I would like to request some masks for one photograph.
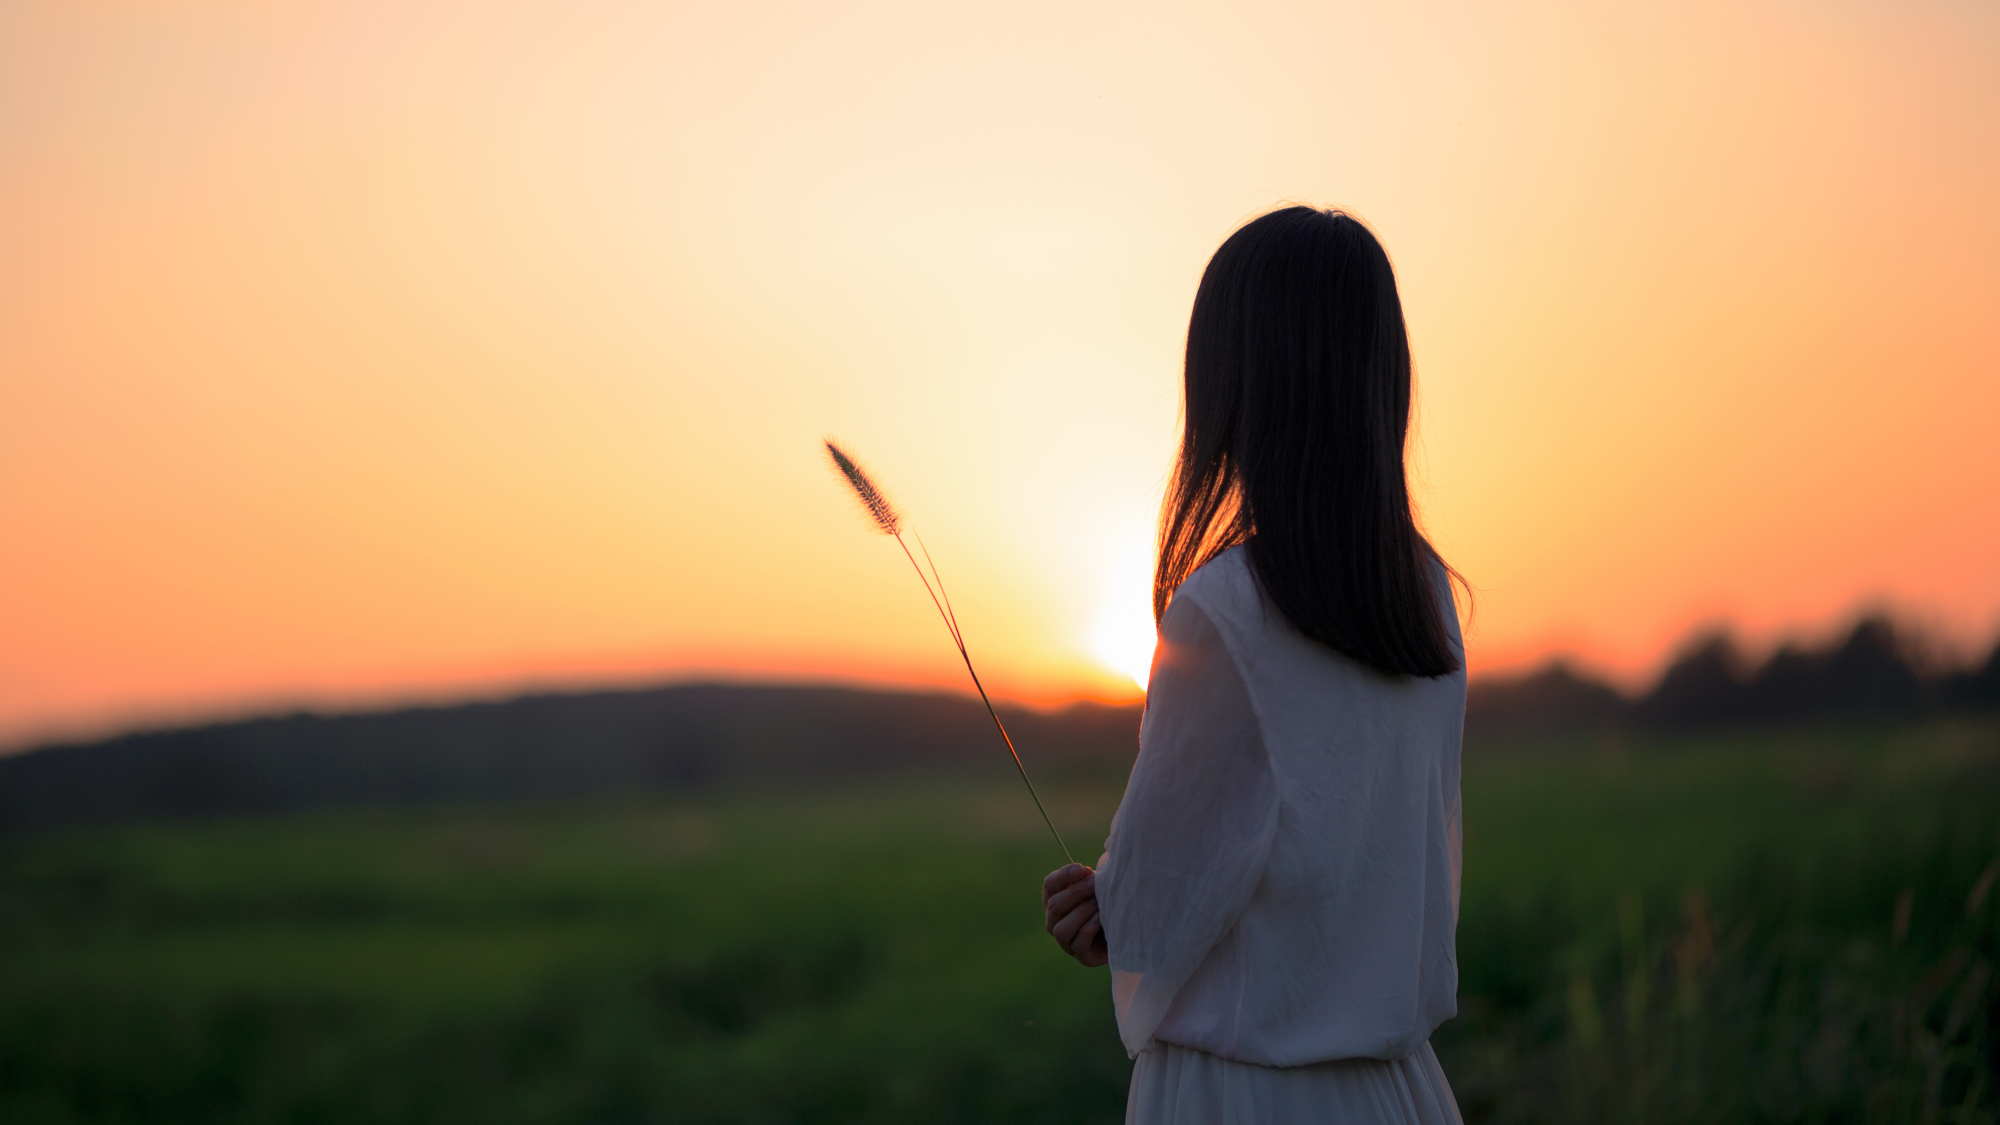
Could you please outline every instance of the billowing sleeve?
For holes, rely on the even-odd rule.
[[[1134,1057],[1145,1046],[1198,966],[1243,915],[1264,872],[1278,820],[1279,799],[1267,752],[1244,680],[1217,627],[1192,597],[1176,597],[1164,618],[1150,682],[1138,757],[1114,821],[1097,878],[1097,898],[1109,955],[1117,1019],[1124,1045]]]

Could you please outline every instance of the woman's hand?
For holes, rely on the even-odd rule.
[[[1042,892],[1046,928],[1064,950],[1087,967],[1100,967],[1108,964],[1108,949],[1102,929],[1095,892],[1095,873],[1090,867],[1073,863],[1050,873],[1045,879]]]

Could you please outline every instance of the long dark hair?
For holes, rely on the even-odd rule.
[[[1458,671],[1463,662],[1451,641],[1437,568],[1457,579],[1418,530],[1412,513],[1404,461],[1412,391],[1412,365],[1405,324],[1390,260],[1367,226],[1345,213],[1294,205],[1259,217],[1231,235],[1212,258],[1201,280],[1189,325],[1184,377],[1184,434],[1162,514],[1154,593],[1155,618],[1163,616],[1176,588],[1195,569],[1232,545],[1247,544],[1249,562],[1265,595],[1299,632],[1383,673],[1431,677]]]

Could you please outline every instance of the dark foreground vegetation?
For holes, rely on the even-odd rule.
[[[0,841],[0,1122],[1109,1122],[1119,1120],[1128,1068],[1112,1027],[1106,976],[1067,963],[1040,932],[1037,881],[1058,860],[1004,761],[944,779],[499,806],[327,812],[44,831]],[[2000,728],[1989,720],[1947,719],[1674,735],[1610,728],[1470,748],[1465,778],[1467,859],[1461,926],[1462,1012],[1435,1040],[1470,1120],[1492,1122],[1991,1122],[2000,1103],[1996,917],[2000,917]],[[1094,853],[1123,779],[1116,763],[1051,777],[1052,811],[1079,849]]]

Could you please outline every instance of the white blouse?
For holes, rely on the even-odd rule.
[[[1460,748],[1465,694],[1464,672],[1433,679],[1383,676],[1303,636],[1263,599],[1241,547],[1220,554],[1183,582],[1162,622],[1136,762],[1095,880],[1121,1037],[1134,1058],[1154,1040],[1241,1062],[1287,1067],[1350,1058],[1404,1059],[1456,1010],[1455,930],[1461,862]],[[1463,650],[1448,590],[1440,580],[1453,645]]]

